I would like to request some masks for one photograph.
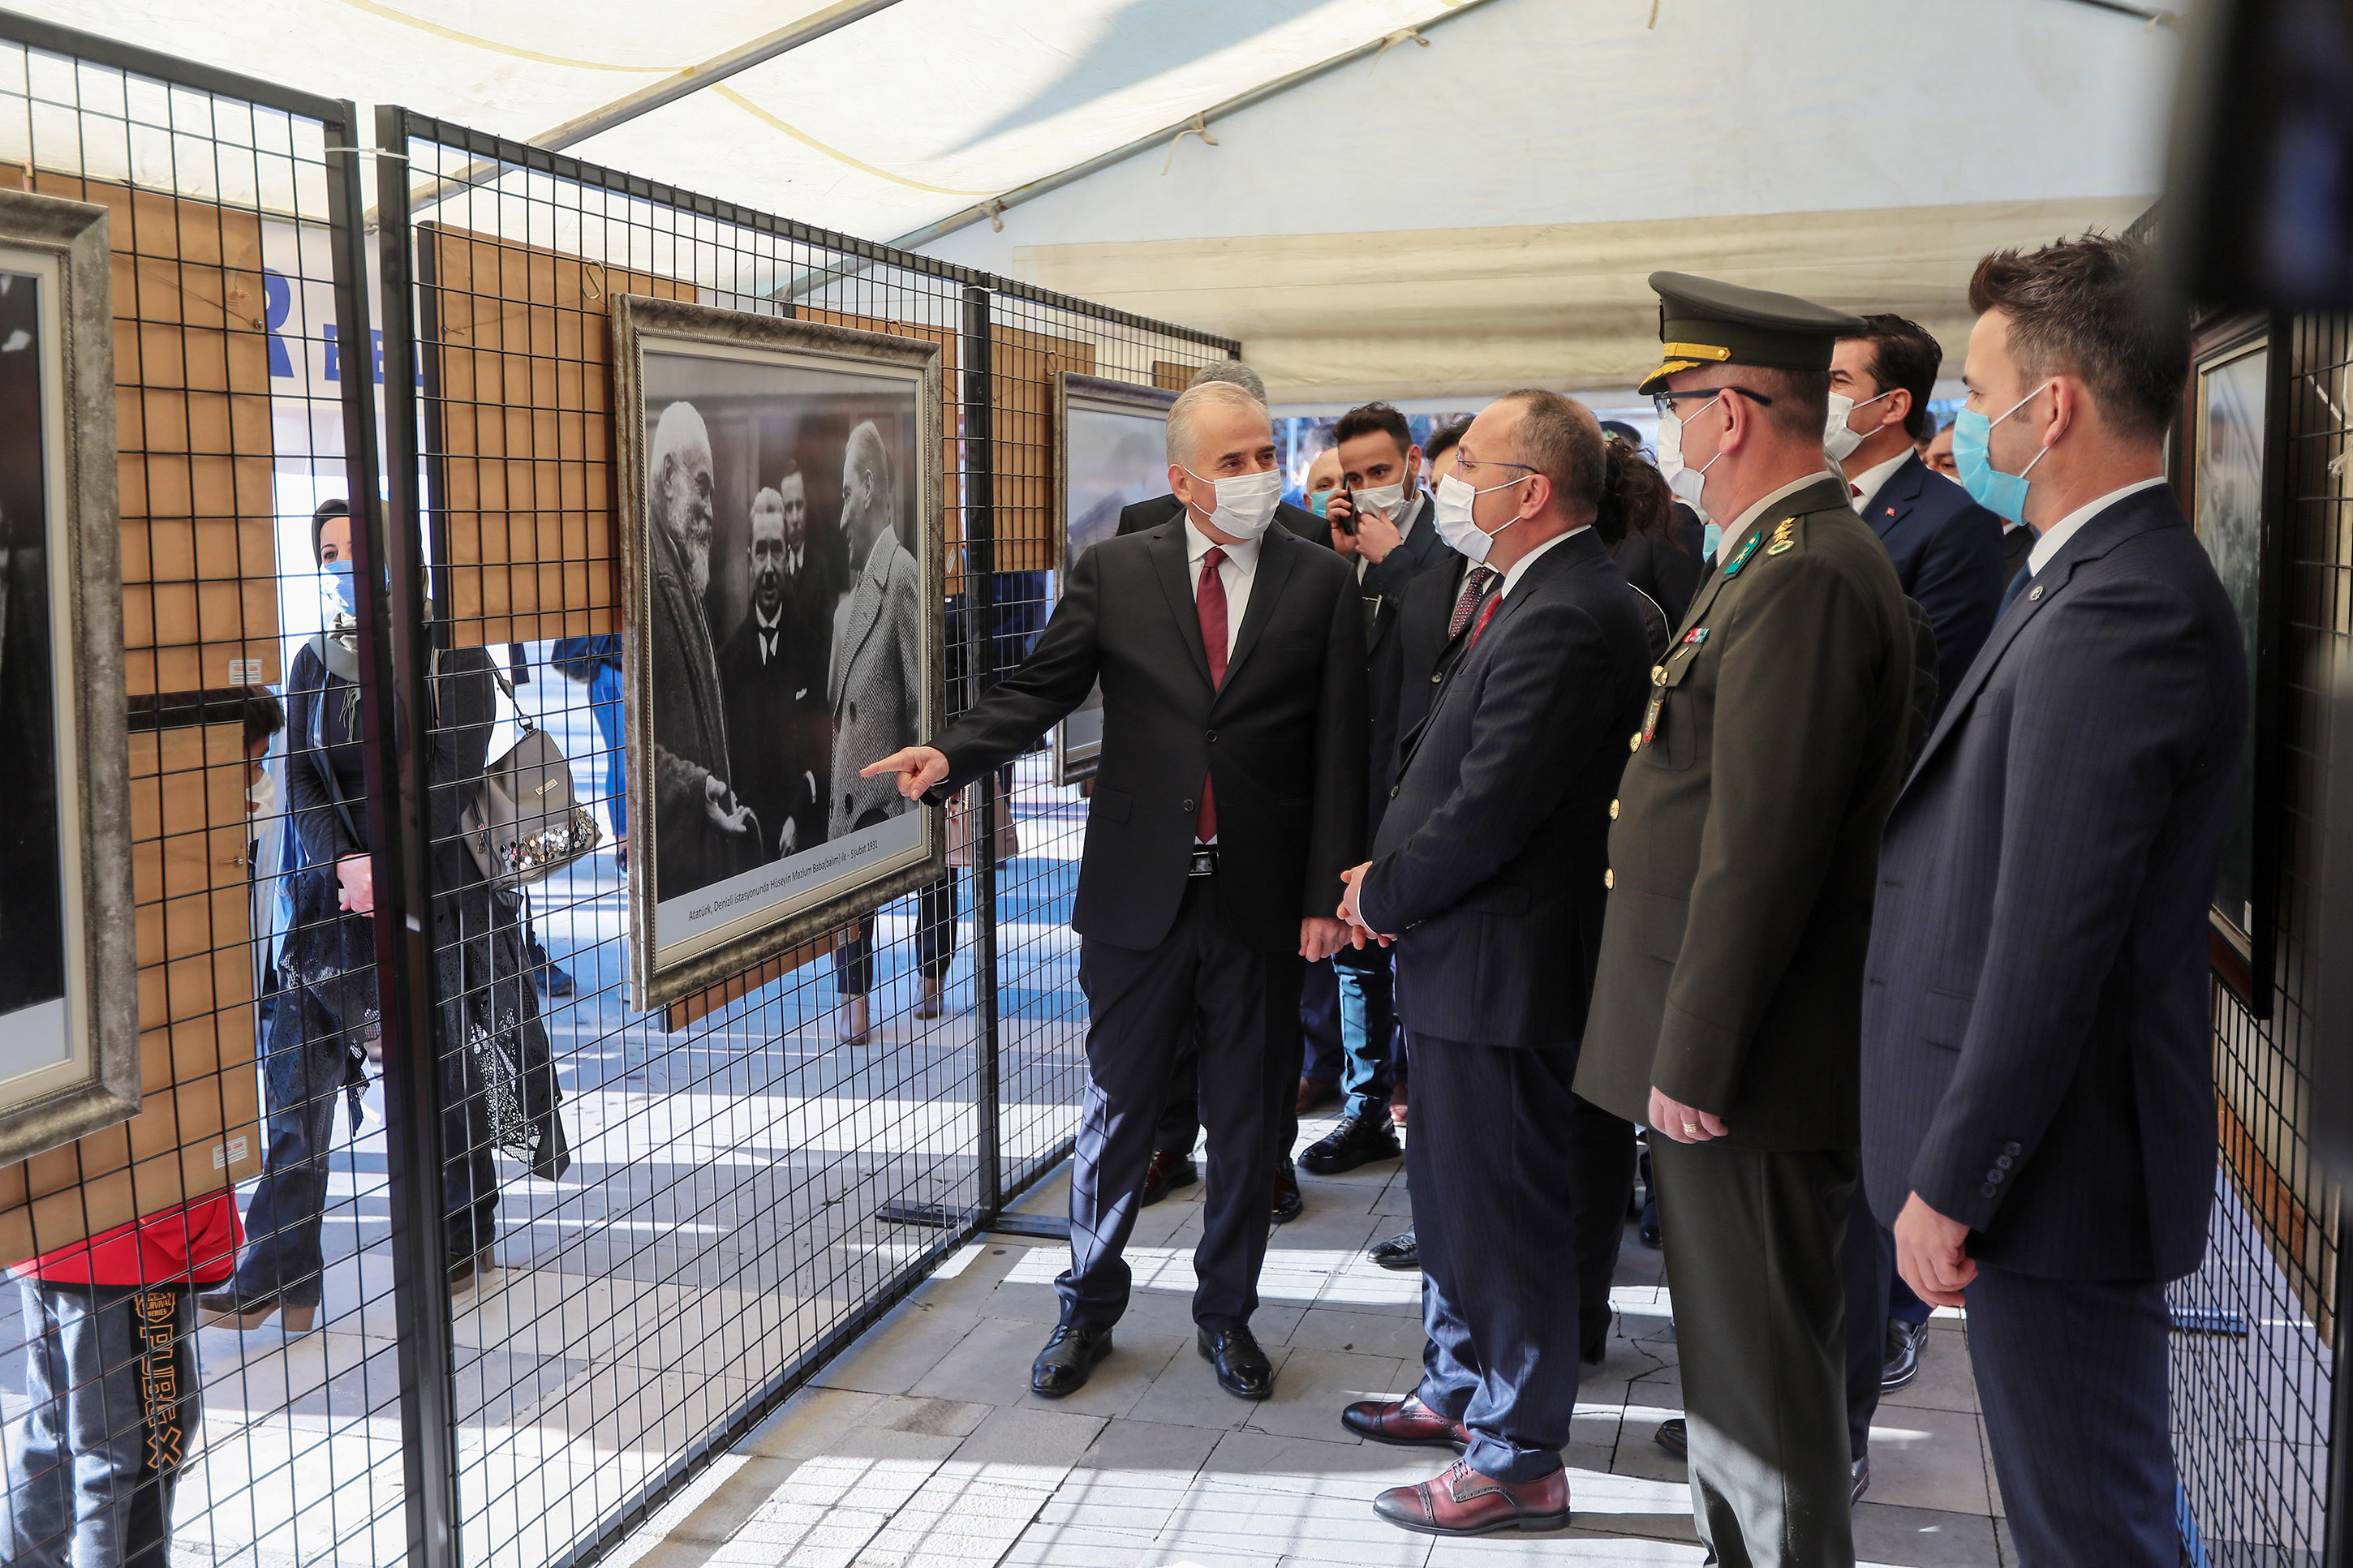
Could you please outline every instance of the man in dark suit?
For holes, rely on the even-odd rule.
[[[1366,620],[1368,709],[1371,736],[1367,835],[1376,834],[1388,797],[1387,775],[1397,742],[1396,717],[1401,666],[1393,655],[1403,595],[1419,575],[1450,568],[1461,561],[1438,533],[1429,496],[1417,485],[1421,455],[1404,416],[1384,402],[1348,410],[1334,427],[1343,484],[1325,505],[1332,545],[1356,570]],[[1311,965],[1306,984],[1309,1014],[1322,1008],[1339,1036],[1345,1102],[1337,1127],[1299,1155],[1300,1167],[1316,1175],[1335,1174],[1401,1154],[1388,1109],[1394,1077],[1396,1024],[1389,954],[1378,943],[1344,949],[1324,964]]]
[[[1832,340],[1859,331],[1855,319],[1791,297],[1661,272],[1662,363],[1643,384],[1660,398],[1662,472],[1724,524],[1720,565],[1702,587],[1634,732],[1610,843],[1611,898],[1576,1088],[1604,1109],[1649,1126],[1686,1412],[1694,1511],[1703,1543],[1723,1563],[1814,1564],[1853,1561],[1839,1247],[1856,1176],[1856,1021],[1882,820],[1901,784],[1914,697],[1915,645],[1909,607],[1884,548],[1854,513],[1822,450]]]
[[[839,584],[810,533],[805,479],[797,468],[781,477],[776,487],[784,519],[784,550],[781,563],[788,663],[797,672],[790,712],[791,738],[788,748],[804,775],[794,794],[796,803],[794,841],[798,850],[813,847],[827,837],[831,760],[832,718],[828,696],[835,607],[840,597]]]
[[[1075,563],[1062,600],[1025,662],[929,745],[910,747],[863,770],[896,775],[902,794],[944,795],[1021,753],[1101,682],[1105,729],[1072,916],[1089,1007],[1089,1088],[1071,1180],[1072,1262],[1057,1282],[1061,1320],[1032,1368],[1032,1390],[1057,1398],[1083,1385],[1127,1303],[1130,1273],[1121,1256],[1134,1221],[1174,1059],[1198,1018],[1198,1101],[1208,1133],[1205,1229],[1195,1254],[1198,1347],[1229,1393],[1261,1400],[1271,1391],[1271,1366],[1249,1330],[1269,1229],[1265,1206],[1297,1062],[1301,966],[1337,949],[1340,875],[1360,851],[1366,784],[1362,616],[1352,575],[1335,553],[1268,527],[1281,480],[1266,408],[1240,388],[1215,384],[1188,390],[1169,411],[1170,485],[1187,508],[1184,520],[1094,546]]]
[[[786,588],[787,532],[782,489],[762,489],[750,508],[747,553],[751,595],[744,617],[718,654],[718,669],[730,736],[736,738],[736,791],[761,825],[760,860],[814,847],[801,837],[806,821],[823,809],[795,719],[813,683],[820,696],[824,687],[822,666],[813,679],[806,664],[807,641],[786,617],[793,607]],[[783,482],[798,491],[802,481],[797,471]]]
[[[652,699],[655,844],[651,857],[658,900],[680,897],[758,863],[760,825],[735,793],[715,646],[705,611],[712,514],[712,454],[706,426],[693,405],[681,401],[666,405],[658,420],[648,461],[647,543],[651,593],[649,680]]]
[[[1457,602],[1465,644],[1427,713],[1400,742],[1400,773],[1370,862],[1351,871],[1346,912],[1358,932],[1396,933],[1399,1007],[1414,1045],[1417,1093],[1409,1166],[1420,1228],[1427,1339],[1422,1382],[1409,1399],[1350,1405],[1344,1424],[1375,1441],[1464,1446],[1462,1458],[1436,1480],[1382,1493],[1375,1510],[1408,1530],[1448,1535],[1565,1528],[1570,1501],[1558,1450],[1567,1440],[1578,1378],[1578,1323],[1557,1307],[1559,1274],[1574,1254],[1571,1084],[1603,922],[1609,805],[1625,762],[1621,737],[1641,713],[1651,650],[1637,597],[1609,553],[1627,522],[1609,501],[1609,468],[1640,460],[1603,437],[1588,409],[1554,393],[1509,394],[1480,415],[1461,442],[1451,491],[1467,512],[1469,553],[1483,557]]]
[[[1904,590],[1926,611],[1936,645],[1936,708],[1968,668],[1990,627],[2001,589],[2000,521],[1972,500],[1958,485],[1935,472],[1918,454],[1918,440],[1934,422],[1926,409],[1944,355],[1938,342],[1916,323],[1891,313],[1862,316],[1863,331],[1834,345],[1826,450],[1843,464],[1856,509],[1887,547]],[[1867,1470],[1869,1433],[1881,1392],[1911,1381],[1926,1343],[1929,1310],[1894,1274],[1892,1244],[1859,1199],[1841,1247],[1847,1296],[1847,1384],[1851,1458]]]
[[[1938,342],[1919,324],[1891,313],[1862,316],[1863,331],[1839,341],[1833,351],[1828,449],[1846,471],[1855,508],[1886,546],[1905,592],[1925,608],[1936,640],[1939,692],[1953,690],[1989,632],[2001,589],[2000,520],[1972,500],[1962,488],[1935,473],[1919,456],[1916,439],[1934,422],[1926,408],[1944,354]]]
[[[2023,1562],[2171,1566],[2180,1553],[2168,1426],[2167,1282],[2196,1271],[2205,1250],[2213,1180],[2207,911],[2247,734],[2247,684],[2241,630],[2213,568],[2164,481],[2164,438],[2189,369],[2187,331],[2141,304],[2149,259],[2137,242],[2098,236],[1986,257],[1972,279],[1968,402],[1957,450],[1972,490],[2013,501],[2042,535],[1985,649],[1952,697],[1887,824],[1862,1013],[1863,1150],[1870,1190],[1906,1279],[1929,1301],[1968,1306],[1968,1343],[1995,1472]]]
[[[1200,1113],[1192,1091],[1198,1068],[1198,1051],[1189,1037],[1172,1066],[1171,1089],[1165,1104],[1147,1179],[1149,1200],[1155,1201],[1171,1188],[1198,1179],[1191,1154],[1200,1132]],[[1271,1212],[1275,1223],[1287,1223],[1302,1212],[1302,1197],[1288,1152],[1296,1142],[1298,1116],[1307,1099],[1307,1086],[1303,1078],[1282,1141],[1283,1157],[1279,1163],[1271,1192]],[[1144,532],[1182,519],[1187,514],[1184,504],[1174,492],[1122,508],[1116,536]],[[1240,388],[1263,405],[1267,395],[1262,379],[1247,364],[1236,360],[1214,361],[1196,372],[1187,389],[1217,382]],[[1277,502],[1273,525],[1308,542],[1329,546],[1329,532],[1323,518],[1287,502]]]

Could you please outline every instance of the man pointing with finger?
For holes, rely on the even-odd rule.
[[[1183,516],[1093,546],[1072,566],[1063,596],[1027,660],[929,745],[909,747],[862,770],[867,776],[893,773],[902,794],[936,799],[1028,750],[1101,681],[1104,732],[1072,914],[1088,1005],[1088,1094],[1073,1159],[1071,1268],[1057,1279],[1060,1320],[1032,1367],[1032,1391],[1051,1399],[1075,1392],[1106,1354],[1130,1289],[1123,1251],[1138,1207],[1174,1058],[1198,1019],[1198,1106],[1208,1139],[1205,1227],[1195,1255],[1197,1344],[1229,1394],[1253,1400],[1271,1394],[1271,1365],[1249,1330],[1268,1235],[1267,1198],[1299,1067],[1298,1005],[1303,967],[1341,945],[1342,871],[1361,858],[1367,766],[1362,611],[1352,570],[1333,552],[1270,525],[1282,483],[1266,406],[1241,387],[1208,382],[1180,395],[1167,416],[1168,480]]]
[[[1882,824],[1901,784],[1912,710],[1915,648],[1908,607],[1886,549],[1852,510],[1823,452],[1833,339],[1859,331],[1856,319],[1792,297],[1660,273],[1664,363],[1643,384],[1660,404],[1660,467],[1680,496],[1725,521],[1716,570],[1702,583],[1631,737],[1609,844],[1609,900],[1576,1088],[1587,1100],[1649,1127],[1684,1394],[1695,1523],[1715,1561],[1766,1568],[1831,1568],[1853,1563],[1839,1248],[1857,1173],[1859,1012]]]

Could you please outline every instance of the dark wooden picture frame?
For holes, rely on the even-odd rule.
[[[1081,519],[1072,517],[1075,433],[1072,413],[1105,415],[1134,421],[1140,432],[1148,429],[1158,451],[1164,451],[1166,412],[1179,395],[1176,391],[1060,369],[1054,373],[1053,412],[1053,490],[1055,599],[1066,590],[1070,570],[1078,554],[1110,533],[1099,532],[1105,521],[1115,532],[1120,503],[1116,497],[1098,497]],[[1091,710],[1100,725],[1099,691],[1080,710],[1054,726],[1051,738],[1054,784],[1064,787],[1093,777],[1101,750],[1101,737],[1072,734],[1072,721]],[[1129,499],[1139,501],[1165,492],[1165,461],[1159,461],[1152,488]],[[1082,523],[1092,525],[1100,536],[1082,538],[1076,552],[1072,547],[1072,527]],[[1091,452],[1081,454],[1076,468],[1082,475],[1090,471]]]
[[[0,484],[0,500],[14,496],[19,518],[0,524],[0,714],[12,725],[36,712],[47,716],[52,749],[21,748],[16,760],[49,775],[55,822],[20,823],[27,850],[55,849],[17,868],[0,864],[0,939],[20,973],[45,939],[58,944],[58,994],[43,986],[5,1016],[37,1050],[54,1030],[66,1055],[22,1068],[0,1082],[0,1165],[17,1162],[132,1118],[142,1103],[126,714],[110,222],[106,206],[0,189],[0,267],[16,294],[0,326],[0,350],[10,357],[0,456],[14,480],[37,475],[35,485]],[[37,800],[37,776],[2,792],[20,819]]]
[[[2214,972],[2257,1017],[2271,1016],[2276,932],[2281,767],[2278,694],[2284,563],[2287,339],[2281,323],[2264,315],[2242,313],[2209,318],[2192,334],[2192,364],[2173,447],[2172,481],[2200,542],[2210,552],[2243,623],[2250,687],[2250,732],[2241,789],[2210,916],[2210,954]],[[2245,394],[2260,387],[2260,413],[2244,409]],[[2242,417],[2229,418],[2235,402]]]
[[[685,900],[656,897],[662,849],[656,826],[655,626],[649,486],[648,355],[705,356],[714,364],[810,373],[837,385],[871,383],[843,406],[890,402],[904,420],[897,514],[911,529],[916,576],[914,724],[899,744],[913,744],[937,731],[944,712],[944,541],[940,472],[941,349],[939,343],[638,295],[619,295],[613,301],[615,395],[625,644],[624,689],[628,752],[634,1006],[650,1008],[693,995],[749,967],[808,944],[833,928],[945,875],[945,811],[921,802],[906,810],[920,824],[913,846],[878,850],[865,865],[837,867],[833,858],[787,865],[838,843],[863,854],[841,834],[736,875],[739,879],[774,867],[807,886],[764,900],[716,877],[695,888],[723,889],[729,912],[708,931],[687,937],[664,932],[659,906]],[[808,534],[838,523],[812,505]],[[826,394],[778,392],[775,396],[812,399]],[[859,581],[853,569],[845,582],[844,599]],[[844,781],[833,776],[827,793],[839,795]]]

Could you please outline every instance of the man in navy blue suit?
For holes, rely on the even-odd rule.
[[[2022,1563],[2172,1566],[2179,1554],[2168,1432],[2166,1283],[2197,1269],[2205,1247],[2213,1178],[2207,915],[2248,715],[2242,637],[2223,587],[2165,482],[2165,440],[2189,362],[2186,326],[2144,302],[2145,247],[2095,235],[1979,263],[1956,454],[1971,492],[2041,533],[1983,650],[1955,688],[1886,825],[1863,999],[1862,1096],[1865,1183],[1906,1280],[1929,1302],[1968,1306],[1968,1341],[1992,1458]]]
[[[1917,439],[1934,429],[1928,405],[1944,355],[1937,341],[1918,324],[1895,314],[1862,316],[1864,331],[1834,344],[1826,450],[1842,462],[1856,510],[1888,548],[1904,591],[1926,610],[1936,642],[1936,709],[1959,682],[1992,626],[2003,584],[2001,519],[1977,504],[1961,487],[1932,469],[1918,453]],[[1869,1433],[1882,1391],[1902,1386],[1917,1374],[1930,1310],[1904,1285],[1894,1270],[1892,1241],[1869,1215],[1866,1199],[1858,1201],[1840,1251],[1846,1292],[1847,1385],[1851,1458],[1867,1477]]]
[[[1399,741],[1400,765],[1370,862],[1348,871],[1343,911],[1359,932],[1397,933],[1398,1011],[1409,1033],[1416,1086],[1408,1156],[1425,1280],[1425,1373],[1411,1398],[1350,1405],[1343,1424],[1374,1441],[1461,1447],[1463,1458],[1430,1481],[1382,1492],[1375,1510],[1405,1529],[1445,1536],[1565,1528],[1569,1499],[1559,1451],[1568,1438],[1580,1367],[1575,1269],[1574,1079],[1605,914],[1609,806],[1643,703],[1651,650],[1638,596],[1609,552],[1627,529],[1630,496],[1663,518],[1664,489],[1628,447],[1604,440],[1590,410],[1556,394],[1525,390],[1502,398],[1476,417],[1436,499],[1438,524],[1472,561],[1449,624],[1465,640],[1426,711]]]

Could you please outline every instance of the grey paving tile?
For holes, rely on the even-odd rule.
[[[1107,1418],[1029,1405],[991,1411],[951,1457],[953,1463],[984,1465],[988,1479],[1010,1479],[1012,1471],[1051,1475],[1051,1484],[1059,1484],[1063,1474],[1091,1447],[1107,1424]]]
[[[1029,1399],[1030,1367],[1048,1333],[1038,1324],[999,1318],[978,1318],[970,1330],[905,1390],[914,1396],[946,1398],[993,1405],[1015,1405]]]
[[[1871,1495],[1854,1510],[1854,1536],[1858,1560],[1892,1568],[1994,1568],[1998,1559],[1993,1520],[1984,1515],[1904,1508],[1877,1501],[1876,1477]]]
[[[1919,1373],[1904,1388],[1882,1393],[1882,1406],[1923,1407],[1976,1412],[1978,1408],[1964,1332],[1931,1331],[1923,1348]]]
[[[1200,1479],[1204,1484],[1279,1492],[1297,1497],[1331,1493],[1360,1499],[1369,1506],[1371,1497],[1387,1487],[1416,1483],[1440,1472],[1455,1458],[1449,1450],[1371,1444],[1356,1441],[1335,1423],[1329,1438],[1288,1436],[1255,1431],[1238,1431],[1225,1435],[1203,1467]]]
[[[1329,1488],[1302,1492],[1274,1490],[1247,1484],[1247,1477],[1207,1473],[1198,1480],[1158,1537],[1163,1547],[1188,1552],[1195,1548],[1225,1552],[1261,1552],[1263,1560],[1318,1559],[1352,1561],[1365,1568],[1419,1568],[1430,1553],[1430,1539],[1402,1531],[1378,1518],[1370,1508],[1375,1488]]]
[[[1398,1359],[1293,1346],[1282,1363],[1271,1397],[1254,1407],[1245,1424],[1248,1428],[1273,1434],[1323,1438],[1335,1435],[1347,1436],[1340,1423],[1341,1412],[1350,1404],[1364,1400],[1402,1397],[1419,1381],[1419,1369]]]
[[[1126,1413],[1141,1420],[1234,1430],[1245,1425],[1257,1406],[1253,1402],[1235,1398],[1219,1387],[1210,1364],[1199,1356],[1196,1345],[1188,1337]],[[1284,1363],[1293,1352],[1286,1345],[1264,1346],[1280,1387]]]
[[[811,1381],[815,1385],[882,1394],[904,1394],[981,1321],[978,1312],[964,1308],[933,1307],[924,1302],[913,1300],[902,1305]]]
[[[1473,1540],[1437,1542],[1426,1568],[1552,1568],[1556,1564],[1573,1563],[1587,1568],[1682,1568],[1704,1563],[1706,1554],[1695,1544],[1601,1534],[1575,1527],[1550,1534],[1493,1536]]]
[[[1115,1418],[1107,1423],[1092,1446],[1075,1461],[1074,1470],[1127,1471],[1151,1475],[1176,1474],[1188,1476],[1201,1468],[1220,1439],[1217,1432],[1197,1426]]]
[[[1871,1447],[1873,1500],[1898,1506],[1986,1515],[1992,1510],[1978,1416],[1967,1412],[1915,1408],[1884,1408],[1873,1423]]]
[[[1296,1347],[1377,1355],[1409,1361],[1418,1365],[1426,1341],[1419,1317],[1386,1312],[1369,1312],[1343,1308],[1315,1307],[1305,1311],[1284,1341]]]

